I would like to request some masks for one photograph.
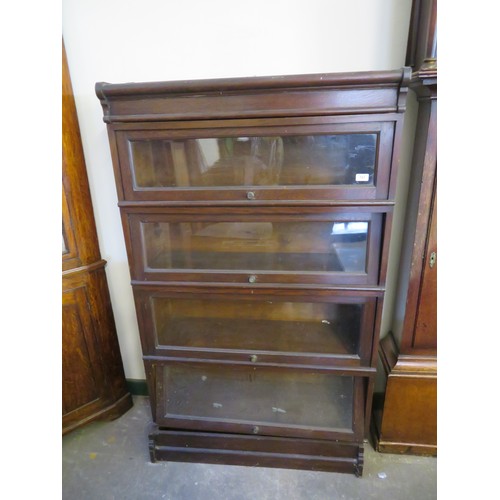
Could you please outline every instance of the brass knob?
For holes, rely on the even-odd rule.
[[[247,199],[252,200],[256,199],[255,198],[255,193],[251,191],[247,192]]]
[[[255,355],[251,355],[249,358],[250,361],[254,363],[255,362],[258,360],[258,356],[254,354]]]
[[[250,275],[248,279],[249,283],[255,283],[257,279],[258,278],[254,275]]]

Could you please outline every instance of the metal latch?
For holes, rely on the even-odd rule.
[[[432,252],[430,255],[429,262],[430,268],[433,268],[436,262],[437,257],[436,252]]]

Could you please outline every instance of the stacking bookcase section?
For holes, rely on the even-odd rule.
[[[184,208],[170,209],[149,208],[147,212],[138,213],[136,208],[124,209],[132,252],[132,278],[141,281],[175,281],[251,283],[355,284],[378,285],[383,219],[382,207],[366,208],[356,207],[302,208],[299,214],[295,208],[274,207],[274,209],[257,207],[250,212],[240,207],[235,207],[230,210],[207,208],[201,213]]]
[[[382,293],[373,291],[362,294],[351,290],[323,291],[313,290],[302,291],[262,288],[249,291],[241,288],[223,292],[206,287],[200,288],[194,293],[179,289],[172,291],[170,287],[135,286],[134,292],[140,324],[151,334],[143,338],[142,348],[144,355],[224,360],[323,366],[370,366],[373,347],[373,333]]]
[[[198,124],[199,129],[183,129],[184,123],[155,125],[155,129],[146,131],[118,130],[116,136],[125,199],[139,201],[169,199],[179,201],[231,201],[252,200],[256,202],[339,198],[352,199],[387,199],[394,128],[394,122],[339,123],[335,117],[308,119],[316,125],[296,125],[287,120],[247,120],[234,127],[228,122],[218,123],[214,130],[213,124]]]
[[[153,417],[149,446],[152,460],[174,460],[334,471],[362,474],[364,441],[369,423],[395,191],[399,149],[409,70],[394,71],[126,84],[96,84],[107,124]]]
[[[171,362],[157,371],[157,423],[164,427],[256,435],[353,440],[363,438],[363,410],[362,379],[330,370],[299,367],[255,366],[240,364]]]

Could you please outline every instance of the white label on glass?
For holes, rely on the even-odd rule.
[[[369,181],[369,174],[367,173],[358,173],[357,175],[356,173],[355,180],[357,182],[364,182]]]

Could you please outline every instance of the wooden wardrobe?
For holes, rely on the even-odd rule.
[[[410,86],[417,96],[419,105],[413,157],[399,275],[399,283],[393,325],[403,324],[401,328],[396,327],[381,341],[379,351],[382,371],[386,381],[385,391],[382,405],[375,406],[373,427],[377,450],[381,452],[437,455],[437,217],[437,67],[436,0],[416,0],[413,6],[406,63],[414,69]]]
[[[105,272],[106,261],[102,260],[100,255],[75,104],[65,50],[63,42],[62,67],[62,309],[62,429],[63,435],[94,420],[116,418],[132,407],[132,399],[127,387],[116,332]]]

